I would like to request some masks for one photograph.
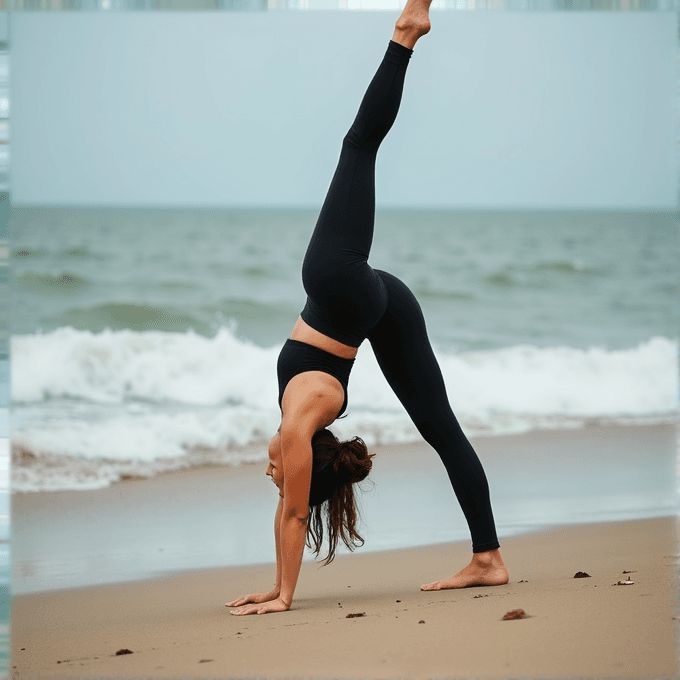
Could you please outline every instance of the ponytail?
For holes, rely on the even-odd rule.
[[[309,504],[310,508],[310,519],[307,530],[307,544],[318,557],[323,542],[325,525],[329,545],[324,567],[334,560],[337,543],[340,538],[351,552],[365,543],[356,529],[358,514],[353,485],[365,479],[371,470],[373,454],[369,454],[365,443],[358,437],[340,443],[328,429],[316,432],[312,439],[313,462]]]

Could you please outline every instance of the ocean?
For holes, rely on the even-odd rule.
[[[299,268],[318,212],[306,209],[11,208],[11,379],[12,493],[104,489],[122,480],[210,465],[234,465],[267,460],[266,443],[280,423],[275,370],[277,355],[305,302]],[[371,264],[403,278],[420,300],[453,407],[467,435],[475,437],[542,431],[548,434],[598,423],[664,425],[663,461],[641,456],[626,460],[618,490],[603,500],[598,474],[615,467],[617,452],[603,447],[594,461],[584,461],[556,439],[550,456],[522,468],[522,450],[513,451],[513,462],[496,455],[487,471],[496,488],[511,479],[540,494],[529,503],[506,490],[497,495],[506,534],[550,523],[636,518],[675,512],[678,498],[666,479],[676,463],[670,438],[678,425],[678,343],[680,335],[680,222],[675,212],[587,212],[378,210]],[[369,446],[414,443],[420,438],[381,375],[368,343],[363,343],[350,379],[348,415],[332,426],[339,437],[361,436]],[[54,556],[31,531],[14,542],[16,593],[91,582],[77,572],[92,556],[93,545],[68,534],[68,526],[55,526],[45,535],[54,537]],[[403,531],[382,530],[378,519],[372,545],[380,549],[448,539],[422,525]],[[203,557],[206,547],[179,551],[174,569],[234,562],[222,552]],[[272,558],[246,537],[236,552],[243,564]],[[153,558],[150,566],[131,571],[127,578],[138,578],[162,568]],[[587,494],[578,470],[584,465],[591,467]],[[113,554],[111,579],[122,578],[120,563]],[[561,488],[550,470],[559,469],[563,458],[565,466]],[[192,513],[179,503],[177,522]],[[392,511],[386,506],[381,511],[388,527]],[[43,575],[25,576],[40,563]],[[86,578],[102,578],[98,568]]]
[[[263,443],[279,424],[275,367],[277,355],[305,301],[299,269],[318,212],[311,210],[224,210],[13,208],[11,213],[13,490],[31,491],[104,487],[126,475],[150,475],[212,462],[227,463],[267,458]],[[469,212],[382,210],[377,213],[371,264],[403,278],[420,300],[456,413],[469,434],[502,433],[556,427],[595,417],[634,418],[676,418],[678,413],[678,338],[680,334],[679,225],[677,212]],[[381,376],[367,342],[361,349],[350,381],[348,417],[336,423],[338,436],[359,434],[369,445],[413,441],[418,435]]]

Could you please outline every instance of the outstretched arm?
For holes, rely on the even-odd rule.
[[[282,569],[281,556],[280,527],[283,505],[283,497],[280,495],[274,522],[276,550],[276,560],[277,564],[276,573],[276,582],[273,590],[265,593],[260,593],[248,595],[229,602],[224,606],[233,607],[239,607],[246,604],[252,603],[259,604],[268,602],[279,597],[281,586],[281,575]]]
[[[303,556],[307,529],[309,493],[311,478],[312,460],[311,435],[305,431],[309,429],[297,421],[295,427],[281,429],[281,444],[284,473],[283,488],[283,497],[279,502],[279,507],[277,511],[275,532],[277,548],[277,584],[270,600],[246,600],[255,603],[245,606],[247,601],[236,601],[231,605],[239,608],[230,613],[237,615],[257,614],[286,611],[291,606]]]
[[[282,428],[282,447],[284,471],[284,493],[281,523],[281,588],[280,599],[290,607],[299,574],[304,550],[309,512],[309,498],[311,481],[312,461],[311,434],[306,434],[303,428],[286,431]]]

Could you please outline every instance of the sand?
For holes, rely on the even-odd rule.
[[[512,576],[509,585],[423,593],[418,585],[453,573],[469,559],[469,542],[339,557],[327,568],[304,562],[292,610],[286,613],[244,617],[231,617],[223,603],[243,594],[269,588],[274,578],[273,565],[184,572],[172,577],[114,585],[57,591],[15,597],[12,614],[11,677],[20,680],[31,678],[360,678],[581,677],[678,678],[676,638],[678,630],[677,583],[678,546],[675,517],[583,525],[506,538],[501,549]],[[502,621],[506,612],[520,607],[528,614],[524,619]],[[577,571],[586,571],[591,578],[573,578]],[[612,585],[630,576],[633,585]],[[120,649],[130,649],[133,654],[115,655]]]

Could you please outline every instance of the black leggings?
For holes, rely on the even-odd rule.
[[[429,341],[420,305],[405,284],[391,274],[370,268],[367,261],[372,241],[375,209],[374,174],[377,150],[397,116],[406,71],[412,50],[390,41],[386,54],[367,90],[355,120],[343,141],[341,156],[305,257],[302,275],[308,298],[302,317],[309,325],[332,338],[356,348],[368,337],[384,376],[423,437],[441,457],[470,529],[474,553],[499,548],[490,501],[488,485],[482,465],[451,410],[442,375]]]

